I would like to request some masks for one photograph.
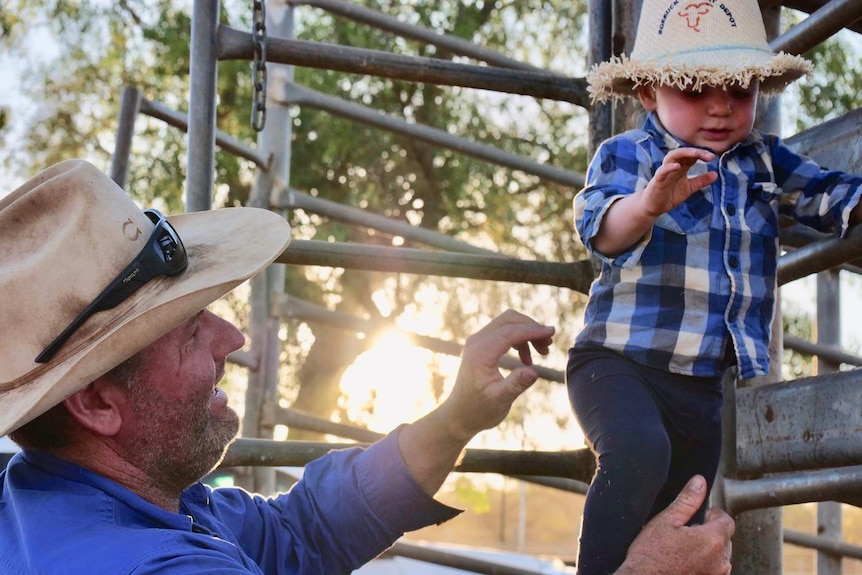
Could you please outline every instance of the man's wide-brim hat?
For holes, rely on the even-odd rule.
[[[705,86],[738,85],[746,89],[752,81],[760,81],[760,93],[773,94],[784,89],[789,83],[811,72],[811,63],[804,58],[786,53],[774,53],[769,46],[757,0],[643,0],[634,47],[630,56],[620,56],[594,66],[587,77],[588,87],[593,103],[634,95],[637,86],[667,86],[685,90],[698,90]]]
[[[137,256],[156,228],[153,222],[113,180],[86,161],[72,160],[52,166],[0,200],[0,404],[0,437],[27,423],[124,361],[247,279],[261,271],[285,249],[290,239],[290,227],[282,216],[257,208],[229,208],[185,214],[167,218],[186,248],[187,268],[177,276],[157,276],[115,307],[96,313],[84,322],[49,361],[40,364],[34,360]]]

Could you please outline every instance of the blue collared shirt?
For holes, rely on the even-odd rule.
[[[575,223],[583,244],[601,260],[601,272],[591,287],[585,314],[585,327],[576,339],[576,346],[598,345],[621,352],[638,363],[676,373],[698,376],[719,376],[726,366],[725,347],[732,342],[742,379],[769,373],[768,349],[775,306],[777,260],[779,252],[779,212],[819,231],[846,234],[850,213],[862,195],[862,177],[825,169],[786,148],[779,137],[754,131],[742,142],[707,164],[699,161],[689,174],[716,171],[718,180],[692,195],[686,202],[658,218],[651,232],[622,254],[607,258],[593,249],[592,242],[609,207],[618,200],[647,186],[668,151],[685,145],[666,132],[652,114],[642,128],[613,137],[601,145],[589,167],[586,186],[575,198]]]
[[[381,553],[405,532],[449,519],[459,513],[428,496],[408,473],[398,450],[396,432],[365,450],[357,448],[334,452],[307,465],[303,478],[289,493],[270,498],[251,495],[237,487],[212,489],[198,482],[182,493],[180,513],[173,513],[149,503],[124,487],[86,469],[44,453],[28,451],[16,455],[0,478],[0,575],[31,575],[212,574],[335,575],[348,573]]]

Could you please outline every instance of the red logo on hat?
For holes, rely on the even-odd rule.
[[[686,19],[687,25],[690,29],[700,32],[699,24],[700,26],[701,17],[707,14],[712,9],[712,4],[708,2],[700,2],[698,3],[691,3],[685,6],[684,10],[678,12],[678,15]]]

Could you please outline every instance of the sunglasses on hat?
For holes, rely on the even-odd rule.
[[[175,230],[160,211],[153,209],[147,209],[143,211],[155,225],[154,231],[143,248],[135,258],[65,329],[60,335],[39,354],[35,360],[38,364],[48,362],[83,323],[95,313],[113,308],[125,300],[145,284],[160,275],[173,276],[180,274],[186,269],[188,261],[186,252],[181,240]]]

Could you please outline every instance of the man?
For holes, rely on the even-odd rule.
[[[8,433],[23,449],[0,476],[0,574],[22,574],[346,574],[385,550],[404,532],[449,519],[459,512],[432,499],[468,441],[477,433],[501,423],[514,400],[536,380],[529,347],[547,354],[554,330],[510,310],[467,339],[455,387],[448,399],[424,418],[401,427],[370,448],[336,451],[308,465],[304,477],[289,493],[268,499],[231,488],[211,490],[198,481],[220,461],[240,424],[219,384],[227,355],[242,346],[244,338],[235,327],[206,309],[207,305],[268,265],[287,246],[290,230],[281,217],[263,210],[240,207],[166,218],[153,211],[142,211],[109,178],[84,161],[58,163],[0,200],[0,326],[0,436]],[[648,527],[618,575],[728,574],[732,519],[718,511],[700,527],[683,526],[705,496],[704,480],[695,478],[672,507]],[[525,365],[503,378],[496,367],[499,358],[514,346]]]

